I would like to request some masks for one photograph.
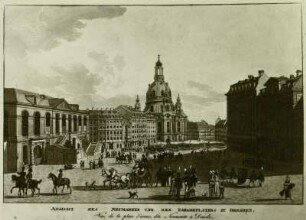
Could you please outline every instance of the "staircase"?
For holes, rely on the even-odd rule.
[[[95,154],[95,150],[97,145],[96,143],[90,143],[86,151],[86,154],[89,156],[93,156]]]
[[[63,136],[59,136],[54,145],[64,146],[64,145],[68,139],[69,137],[68,133],[67,133]]]

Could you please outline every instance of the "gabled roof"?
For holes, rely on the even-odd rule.
[[[70,104],[63,98],[56,98],[42,94],[31,92],[24,90],[12,88],[5,88],[4,91],[4,103],[9,104],[14,104],[27,105],[41,107],[56,109],[67,110],[78,111],[78,105]]]

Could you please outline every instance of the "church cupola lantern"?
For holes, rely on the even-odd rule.
[[[156,62],[155,69],[155,75],[154,79],[155,81],[159,81],[163,82],[164,80],[163,69],[162,62],[160,60],[160,55],[158,55],[158,61]]]

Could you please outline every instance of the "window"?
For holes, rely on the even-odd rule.
[[[66,115],[64,113],[62,116],[62,127],[66,127]]]
[[[71,116],[70,114],[68,117],[68,131],[70,132],[72,131],[71,127],[72,129],[72,123],[71,125],[72,121]]]
[[[158,131],[159,133],[162,132],[162,126],[161,122],[158,122]]]
[[[167,131],[169,134],[170,130],[170,122],[167,122]]]
[[[78,131],[77,130],[77,116],[73,116],[73,122],[74,132]]]
[[[24,145],[23,148],[23,153],[22,151],[23,155],[23,160],[24,164],[28,164],[28,149],[26,145]]]
[[[179,133],[181,129],[180,128],[180,122],[178,122],[177,126],[178,126],[177,130],[178,130]]]
[[[27,111],[23,111],[22,114],[22,136],[28,136],[28,119],[29,115]]]
[[[50,113],[46,113],[46,127],[50,127],[51,121],[51,117]]]
[[[78,125],[81,126],[82,126],[82,120],[81,116],[78,116]]]
[[[40,114],[39,112],[35,112],[34,115],[34,135],[40,135]]]
[[[59,125],[60,120],[60,116],[57,112],[56,117],[56,129],[55,133],[58,134],[60,131],[60,123]]]
[[[84,126],[87,126],[87,117],[84,117]]]
[[[296,97],[296,102],[297,102],[302,98],[302,94],[297,94]]]

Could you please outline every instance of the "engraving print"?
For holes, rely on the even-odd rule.
[[[302,40],[301,4],[238,4],[234,5],[110,6],[103,5],[93,6],[33,6],[5,6],[4,24],[4,94],[3,199],[5,203],[78,203],[205,204],[303,204],[303,158],[304,154]]]

